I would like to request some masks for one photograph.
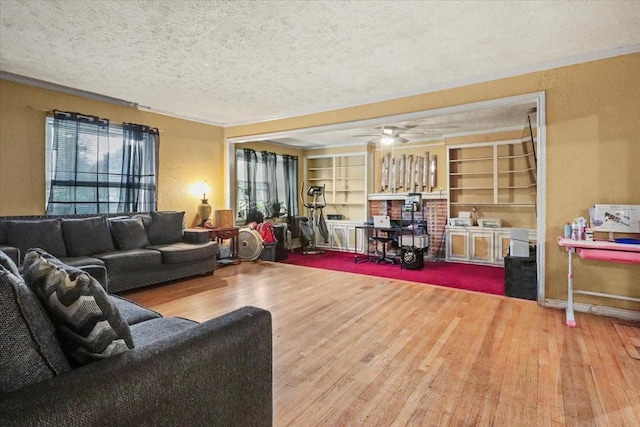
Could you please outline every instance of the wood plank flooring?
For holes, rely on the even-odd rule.
[[[202,322],[247,304],[264,308],[273,314],[274,426],[487,426],[640,426],[640,361],[630,357],[611,319],[576,312],[578,326],[570,329],[564,325],[564,311],[540,308],[534,302],[380,278],[266,262],[245,263],[216,270],[214,275],[127,293],[127,297],[169,316],[181,316]]]

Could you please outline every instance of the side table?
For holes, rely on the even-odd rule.
[[[220,244],[225,240],[230,240],[231,263],[236,264],[240,263],[240,259],[238,258],[239,248],[239,227],[217,227],[215,228],[209,229],[209,233],[210,239],[216,241]],[[224,262],[219,264],[224,265]]]

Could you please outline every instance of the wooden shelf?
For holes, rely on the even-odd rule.
[[[480,158],[476,158],[460,159],[452,159],[448,162],[451,163],[472,162],[479,161],[493,161],[493,157],[484,157]]]
[[[450,205],[454,206],[485,206],[489,207],[494,206],[517,207],[534,207],[537,205],[534,203],[495,203],[473,202],[450,202]]]
[[[347,219],[361,221],[365,219],[367,202],[366,191],[368,170],[367,165],[367,152],[356,153],[334,154],[311,156],[305,157],[305,179],[313,185],[325,185],[325,198],[327,205],[324,210],[324,214],[341,214]]]
[[[450,195],[449,200],[449,206],[469,207],[474,206],[492,207],[492,214],[499,216],[501,211],[508,215],[510,208],[535,208],[536,185],[535,180],[536,169],[532,154],[532,149],[525,147],[520,140],[509,142],[481,142],[476,145],[469,144],[448,147],[449,170],[448,181]],[[454,213],[459,209],[454,209]]]

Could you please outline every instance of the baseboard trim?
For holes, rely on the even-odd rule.
[[[573,307],[575,312],[589,313],[596,315],[616,318],[631,321],[640,322],[640,312],[632,310],[610,307],[598,305],[574,302]],[[564,310],[567,306],[567,301],[554,299],[545,299],[543,306],[548,308],[552,308]]]

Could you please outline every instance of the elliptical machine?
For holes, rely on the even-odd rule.
[[[303,205],[307,208],[309,215],[300,221],[301,245],[303,254],[321,254],[324,252],[316,247],[316,230],[321,228],[324,221],[322,214],[322,210],[326,205],[326,201],[324,196],[325,186],[310,186],[306,192],[306,196],[313,196],[313,201],[309,202],[306,199],[304,193],[304,183],[301,188],[301,198]],[[326,242],[327,237],[326,224],[324,226],[324,233],[320,230],[323,234]]]

